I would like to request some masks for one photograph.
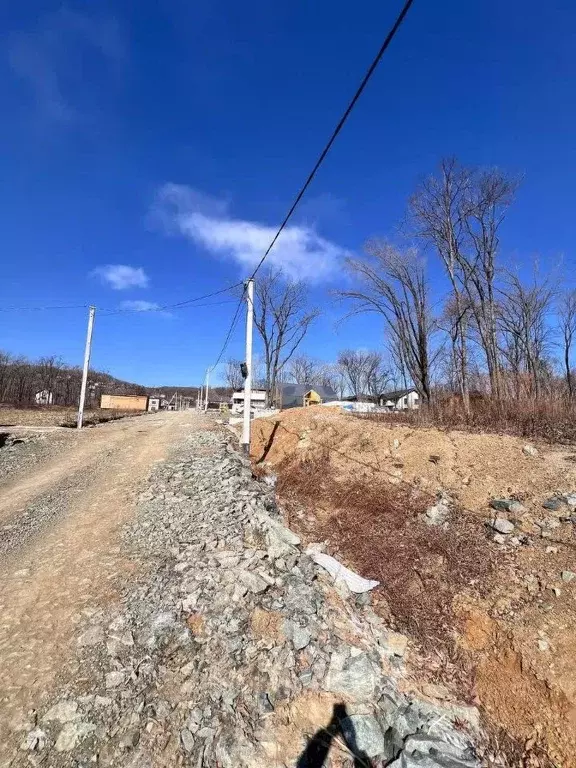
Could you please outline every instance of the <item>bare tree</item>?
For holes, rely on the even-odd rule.
[[[0,403],[8,398],[12,370],[13,358],[9,353],[0,350]]]
[[[473,321],[484,353],[493,396],[501,397],[500,366],[498,339],[498,315],[495,283],[499,242],[499,230],[518,185],[518,181],[496,169],[480,170],[462,166],[454,158],[442,161],[439,175],[423,181],[410,203],[411,218],[420,237],[433,246],[441,258],[452,287],[454,305],[451,315],[454,324],[451,334],[455,360],[458,366],[459,386],[464,402],[468,403],[468,356],[467,345],[468,325]]]
[[[338,353],[338,366],[343,373],[351,393],[357,397],[366,396],[375,399],[384,391],[390,380],[390,372],[384,365],[382,354],[378,352],[348,349]]]
[[[228,359],[226,363],[226,367],[223,375],[226,386],[235,391],[242,389],[244,382],[241,370],[241,361],[233,359]]]
[[[549,372],[550,330],[547,320],[554,295],[554,290],[547,280],[539,283],[535,280],[531,286],[525,286],[517,275],[509,272],[504,286],[500,290],[504,300],[500,302],[498,314],[499,323],[504,341],[504,354],[513,374],[516,385],[516,396],[521,397],[522,380],[526,378],[530,395],[538,399],[544,379]]]
[[[576,288],[565,292],[561,297],[559,312],[560,326],[562,335],[563,357],[563,361],[567,388],[569,398],[572,399],[574,392],[573,376],[570,361],[573,343],[576,332]]]
[[[57,383],[59,383],[64,371],[65,367],[64,361],[59,357],[54,355],[40,358],[36,365],[37,382],[40,390],[46,391],[51,396],[49,403],[56,402],[57,394],[56,389]]]
[[[305,354],[300,354],[292,358],[287,368],[287,374],[290,379],[299,384],[309,384],[316,383],[319,371],[319,364],[312,358]]]
[[[342,369],[336,362],[331,364],[325,364],[321,366],[318,371],[316,380],[318,384],[333,390],[339,400],[343,399],[346,393],[346,378]]]
[[[467,328],[469,319],[469,303],[465,286],[466,273],[462,268],[462,252],[466,245],[467,231],[465,222],[466,204],[471,184],[471,173],[453,158],[441,160],[439,175],[429,177],[422,182],[410,200],[409,206],[412,222],[415,226],[417,234],[428,244],[433,246],[442,261],[452,289],[452,298],[445,312],[445,327],[450,336],[452,351],[452,363],[459,391],[466,411],[469,407]]]
[[[353,300],[355,307],[353,313],[376,312],[383,317],[389,334],[413,382],[424,402],[429,403],[431,398],[430,379],[430,340],[433,328],[433,324],[429,309],[428,285],[426,280],[424,263],[414,249],[400,251],[385,241],[375,241],[367,245],[368,256],[364,259],[347,259],[348,268],[359,283],[359,288],[338,292],[341,298]]]
[[[465,224],[470,246],[470,253],[459,253],[459,261],[464,275],[463,282],[470,302],[470,306],[486,357],[487,368],[493,396],[498,399],[502,396],[501,386],[499,353],[497,333],[497,304],[495,292],[496,261],[499,245],[499,230],[518,185],[517,181],[496,169],[473,172],[472,182],[465,204]]]
[[[255,307],[254,322],[263,342],[266,385],[268,404],[275,399],[276,388],[280,377],[305,336],[311,324],[320,312],[316,309],[309,309],[307,291],[304,283],[291,281],[279,270],[272,269],[260,274],[255,283]]]

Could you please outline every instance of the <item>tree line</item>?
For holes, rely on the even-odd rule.
[[[385,391],[402,387],[405,383],[395,378],[393,370],[388,364],[383,353],[378,351],[345,349],[340,352],[334,362],[325,362],[302,353],[293,355],[276,374],[274,387],[287,383],[293,383],[327,387],[333,390],[337,399],[352,396],[369,401],[376,401]],[[240,369],[241,361],[234,359],[228,359],[224,376],[227,385],[230,389],[239,390],[243,388],[243,379]],[[265,359],[256,358],[254,362],[254,388],[266,390],[272,393],[277,390],[267,390],[266,367]],[[271,395],[271,402],[275,399]]]
[[[260,274],[255,286],[255,325],[263,343],[263,360],[259,383],[271,394],[280,380],[329,384],[339,394],[371,395],[390,386],[415,386],[426,405],[441,394],[455,396],[467,413],[472,395],[497,401],[514,400],[572,399],[576,393],[572,359],[576,330],[576,290],[563,288],[549,276],[539,276],[536,268],[529,277],[526,263],[521,273],[505,263],[500,246],[501,229],[521,180],[497,168],[485,169],[465,166],[452,157],[442,161],[436,173],[421,181],[409,199],[400,238],[369,240],[362,255],[345,260],[351,286],[333,293],[350,314],[373,314],[380,318],[386,336],[382,351],[364,353],[345,350],[334,363],[319,363],[297,351],[320,312],[309,304],[309,291],[303,282],[289,280],[276,268]],[[447,291],[439,301],[433,302],[426,256],[434,254],[441,266]],[[236,361],[231,361],[225,378],[229,386],[241,386]]]
[[[77,406],[79,401],[82,373],[82,368],[67,365],[59,356],[46,356],[33,361],[21,356],[16,356],[0,351],[0,403],[9,403],[24,407],[37,404],[48,404],[64,406]],[[87,383],[86,408],[99,407],[100,395],[104,392],[111,394],[146,394],[147,390],[142,386],[118,379],[105,372],[90,369]],[[40,393],[48,393],[44,399],[40,396],[36,397]]]

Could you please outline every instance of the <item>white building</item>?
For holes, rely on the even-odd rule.
[[[379,396],[378,401],[379,406],[391,411],[411,410],[420,408],[420,399],[417,390],[414,388],[386,392]]]
[[[34,398],[36,405],[44,406],[53,405],[53,393],[48,390],[43,390],[36,393]]]
[[[266,405],[266,390],[252,390],[251,395],[251,411],[260,411],[265,409]],[[231,401],[231,412],[236,414],[243,413],[244,409],[244,391],[237,391],[233,393]]]

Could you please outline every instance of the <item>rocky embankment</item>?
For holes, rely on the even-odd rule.
[[[478,756],[477,712],[474,708],[434,704],[406,694],[403,667],[405,637],[388,631],[370,607],[368,594],[355,596],[321,569],[302,549],[298,538],[281,524],[271,483],[254,480],[247,460],[235,451],[225,433],[208,429],[191,434],[170,461],[159,463],[139,497],[138,517],[125,534],[126,556],[140,563],[131,581],[123,586],[121,599],[107,607],[84,612],[78,627],[77,652],[83,661],[81,678],[60,681],[58,696],[42,711],[30,712],[14,729],[14,759],[9,765],[88,766],[218,766],[222,768],[339,765],[392,765],[396,768],[466,768],[487,763]]]

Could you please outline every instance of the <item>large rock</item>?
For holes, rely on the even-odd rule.
[[[514,499],[492,499],[490,502],[490,506],[494,509],[498,511],[508,511],[514,514],[521,514],[526,511],[525,507],[518,501]]]
[[[57,752],[67,752],[76,748],[82,741],[95,732],[96,726],[93,724],[85,722],[75,722],[73,723],[67,723],[60,732],[56,741],[55,748]]]
[[[447,520],[451,511],[448,506],[444,501],[440,500],[434,505],[427,509],[423,517],[424,521],[426,524],[435,526],[444,524]]]
[[[55,721],[59,722],[63,724],[69,722],[80,720],[81,715],[78,711],[78,706],[77,702],[69,700],[62,700],[51,707],[42,719],[44,722]]]
[[[250,592],[257,594],[261,593],[268,589],[269,585],[265,580],[256,574],[250,571],[243,570],[238,574],[238,578],[241,584],[245,586]]]
[[[46,733],[38,727],[28,732],[20,747],[21,750],[28,751],[42,751],[46,745]]]
[[[513,532],[515,528],[514,524],[510,521],[505,518],[498,518],[490,522],[491,527],[496,531],[501,534],[509,534]]]
[[[565,503],[563,500],[557,497],[551,497],[543,502],[542,506],[546,509],[553,511],[561,511]]]
[[[355,756],[371,758],[381,756],[386,760],[390,759],[393,755],[385,754],[385,742],[384,735],[376,718],[371,715],[353,715],[343,719],[341,723],[342,734],[350,750]]]
[[[287,639],[291,641],[296,651],[297,650],[301,650],[309,645],[311,638],[311,631],[306,627],[302,627],[297,623],[290,620],[285,620],[283,626],[283,632]]]
[[[355,656],[334,652],[331,657],[330,664],[324,684],[325,690],[353,697],[358,700],[370,700],[374,698],[380,674],[365,652]]]

